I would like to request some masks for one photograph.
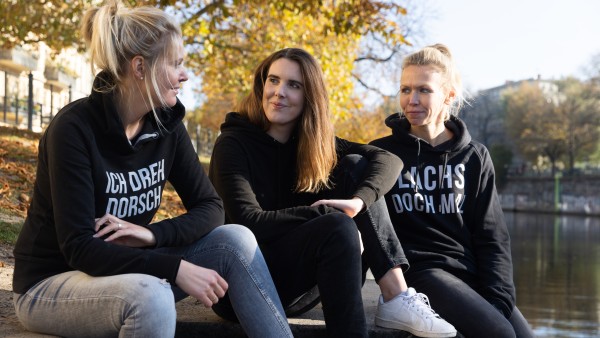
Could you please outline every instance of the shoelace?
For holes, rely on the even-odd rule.
[[[428,298],[425,294],[421,293],[417,293],[409,299],[409,303],[415,307],[422,313],[428,317],[431,316],[438,318],[442,318],[431,308]]]

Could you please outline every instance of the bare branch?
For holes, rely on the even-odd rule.
[[[374,92],[383,97],[387,97],[390,98],[395,96],[383,93],[382,91],[369,85],[365,82],[358,76],[356,74],[352,74],[352,77],[362,86],[366,89],[370,91]]]

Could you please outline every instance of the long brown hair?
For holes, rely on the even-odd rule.
[[[303,111],[298,122],[299,143],[297,155],[298,173],[296,185],[296,192],[316,192],[322,189],[332,187],[328,176],[337,163],[334,128],[330,118],[329,101],[322,71],[315,58],[303,49],[295,48],[286,48],[273,53],[260,63],[255,71],[252,92],[240,102],[236,109],[242,115],[246,116],[254,124],[267,131],[270,125],[263,108],[262,102],[264,87],[270,67],[277,60],[283,58],[296,62],[300,68],[302,77],[305,102]]]

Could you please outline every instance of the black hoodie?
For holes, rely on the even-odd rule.
[[[465,280],[473,281],[476,290],[508,318],[515,304],[515,293],[510,246],[510,239],[496,191],[494,169],[488,150],[481,144],[472,140],[463,121],[453,115],[446,125],[454,135],[452,139],[435,147],[409,133],[410,125],[407,119],[397,113],[386,118],[386,125],[392,129],[392,135],[370,142],[372,144],[387,150],[401,157],[405,166],[395,185],[385,196],[392,221],[411,266],[407,274],[430,268],[441,268]]]
[[[14,250],[15,258],[13,288],[16,293],[24,293],[33,285],[45,278],[67,271],[79,270],[93,276],[103,276],[130,273],[143,273],[175,281],[181,257],[162,254],[146,249],[134,248],[108,243],[99,238],[93,238],[95,219],[109,213],[134,224],[145,226],[152,231],[156,239],[156,247],[181,246],[193,242],[224,222],[222,203],[202,169],[182,121],[186,110],[180,102],[170,109],[162,109],[157,112],[164,128],[159,129],[150,111],[144,119],[143,129],[131,144],[127,138],[116,108],[113,94],[93,91],[90,96],[70,103],[55,116],[40,141],[36,178],[31,205]],[[150,224],[160,204],[162,191],[167,180],[173,185],[188,212],[177,217]],[[94,88],[112,79],[102,72],[95,80]]]
[[[294,192],[297,175],[297,163],[296,158],[298,143],[297,137],[293,136],[284,145],[237,113],[229,113],[221,127],[221,133],[215,144],[210,165],[209,176],[224,203],[227,222],[242,224],[249,227],[254,233],[260,245],[275,240],[292,229],[318,216],[333,212],[341,212],[333,208],[325,206],[311,207],[312,203],[324,197],[320,194]],[[367,207],[380,198],[394,183],[402,167],[402,163],[398,157],[376,147],[351,142],[336,138],[336,149],[339,159],[348,154],[360,154],[370,161],[363,181],[356,190],[353,195],[362,199]]]

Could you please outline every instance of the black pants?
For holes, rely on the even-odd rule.
[[[353,219],[342,213],[335,213],[319,217],[303,224],[275,242],[261,248],[281,300],[285,307],[317,285],[323,309],[328,334],[333,337],[366,337],[367,331],[361,292],[362,282],[362,268],[359,236]]]
[[[274,242],[260,245],[284,308],[317,286],[321,299],[328,335],[334,337],[367,337],[367,328],[362,299],[361,289],[363,281],[363,265],[360,250],[359,230],[364,249],[364,259],[377,281],[390,269],[397,266],[407,269],[408,263],[392,225],[383,197],[353,219],[341,212],[324,215],[308,221]],[[369,161],[358,155],[349,155],[342,159],[333,174],[334,188],[320,193],[322,199],[337,199],[351,198],[367,167]]]
[[[393,228],[384,199],[382,198],[352,219],[341,212],[322,216],[307,222],[274,243],[261,247],[284,306],[317,285],[319,292],[329,335],[337,337],[366,336],[367,331],[361,292],[364,270],[360,253],[358,230],[364,247],[363,257],[366,264],[371,270],[377,281],[393,267],[399,266],[408,269],[408,262]],[[351,198],[357,186],[361,181],[369,162],[360,155],[350,155],[343,158],[332,175],[333,189],[321,193],[321,198],[328,199],[339,198]]]
[[[353,220],[356,224],[360,233],[364,248],[364,259],[377,281],[393,267],[400,266],[405,272],[409,265],[390,218],[382,191],[382,197],[373,203],[369,208],[355,216]],[[330,199],[350,199],[358,186],[362,181],[369,161],[359,155],[354,154],[343,157],[333,174],[334,190],[323,192],[323,198]]]
[[[441,269],[428,269],[420,271],[410,271],[406,275],[407,282],[421,292],[425,293],[428,297],[432,307],[443,318],[453,325],[458,331],[466,337],[506,338],[515,337],[521,338],[533,337],[533,333],[527,322],[519,310],[515,307],[510,318],[505,318],[503,314],[481,296],[465,278],[459,278]]]

